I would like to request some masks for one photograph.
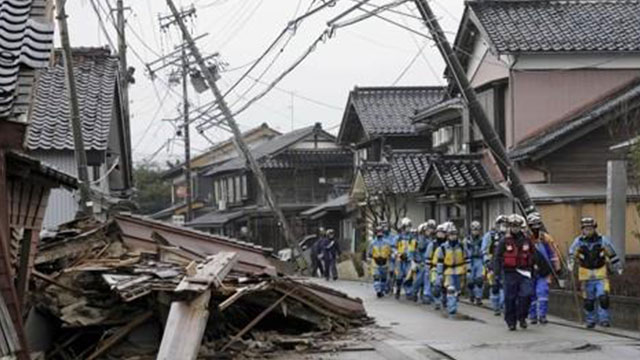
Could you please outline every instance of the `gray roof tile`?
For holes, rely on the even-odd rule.
[[[423,152],[403,151],[394,151],[387,162],[366,163],[359,168],[368,191],[373,193],[382,192],[390,192],[400,194],[414,193],[419,191],[429,167],[430,158],[432,154]]]
[[[640,0],[566,1],[531,0],[471,1],[469,5],[498,51],[504,53],[531,52],[631,52],[640,51],[640,27],[637,22],[640,17]]]
[[[118,67],[117,58],[109,55],[109,50],[102,48],[83,48],[74,50],[74,68],[83,132],[83,136],[86,150],[106,150],[116,95],[116,86]],[[65,83],[65,71],[58,52],[56,64],[42,71],[36,86],[27,142],[27,149],[32,150],[74,150],[73,136],[70,125],[70,116],[68,94]]]
[[[355,89],[350,93],[351,102],[365,131],[370,135],[405,135],[414,133],[415,129],[412,123],[412,118],[417,111],[438,102],[443,98],[446,90],[442,87],[364,87]]]
[[[449,191],[454,190],[463,190],[482,189],[491,187],[491,181],[478,156],[472,155],[447,155],[432,159],[433,169],[433,174],[438,177],[445,190]]]
[[[350,150],[336,149],[305,149],[303,150],[294,149],[287,150],[273,157],[266,157],[262,163],[262,167],[272,169],[303,168],[310,168],[322,166],[349,167],[353,167],[353,154]]]

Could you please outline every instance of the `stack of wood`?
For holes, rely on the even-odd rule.
[[[259,256],[232,239],[224,249],[214,248],[208,253],[191,249],[195,240],[207,242],[203,234],[184,229],[159,229],[157,224],[149,222],[150,229],[137,219],[135,231],[125,229],[126,224],[113,221],[88,225],[84,222],[81,229],[66,228],[43,241],[36,260],[29,302],[33,305],[28,321],[27,332],[32,335],[37,331],[38,335],[31,338],[32,350],[44,352],[47,359],[189,359],[260,353],[255,346],[271,353],[275,349],[320,351],[311,341],[314,336],[335,339],[369,322],[361,300],[302,279],[296,279],[278,269],[287,268],[279,265],[266,253]],[[225,245],[219,237],[214,239],[218,247]],[[132,242],[134,232],[139,239]],[[137,245],[144,239],[144,246]]]

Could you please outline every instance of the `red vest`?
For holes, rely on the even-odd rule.
[[[505,249],[503,257],[503,265],[505,269],[514,269],[518,268],[523,269],[527,269],[532,267],[534,258],[534,250],[532,242],[527,238],[518,246],[514,237],[510,234],[505,236]]]

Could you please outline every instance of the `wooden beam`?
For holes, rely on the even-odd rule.
[[[99,357],[134,329],[152,317],[153,313],[150,311],[142,314],[135,318],[130,322],[122,327],[116,330],[116,332],[108,338],[102,342],[94,352],[85,359],[89,360],[93,360]]]
[[[36,270],[33,270],[33,275],[48,283],[69,291],[76,294],[83,294],[86,293],[82,290],[70,287],[59,282],[47,275],[41,273]]]
[[[175,290],[199,292],[198,296],[190,302],[186,301],[177,301],[172,303],[157,357],[158,360],[186,359],[184,360],[196,359],[199,351],[209,315],[208,307],[211,296],[211,287],[216,288],[220,286],[222,281],[238,261],[237,253],[223,253],[208,258],[208,262],[198,267],[195,275],[185,277]]]

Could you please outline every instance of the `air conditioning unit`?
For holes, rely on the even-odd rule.
[[[185,216],[183,215],[173,215],[172,218],[172,222],[175,226],[176,225],[180,226],[185,224]]]
[[[227,202],[224,200],[222,200],[218,202],[218,209],[222,211],[222,210],[226,210],[227,208]]]

